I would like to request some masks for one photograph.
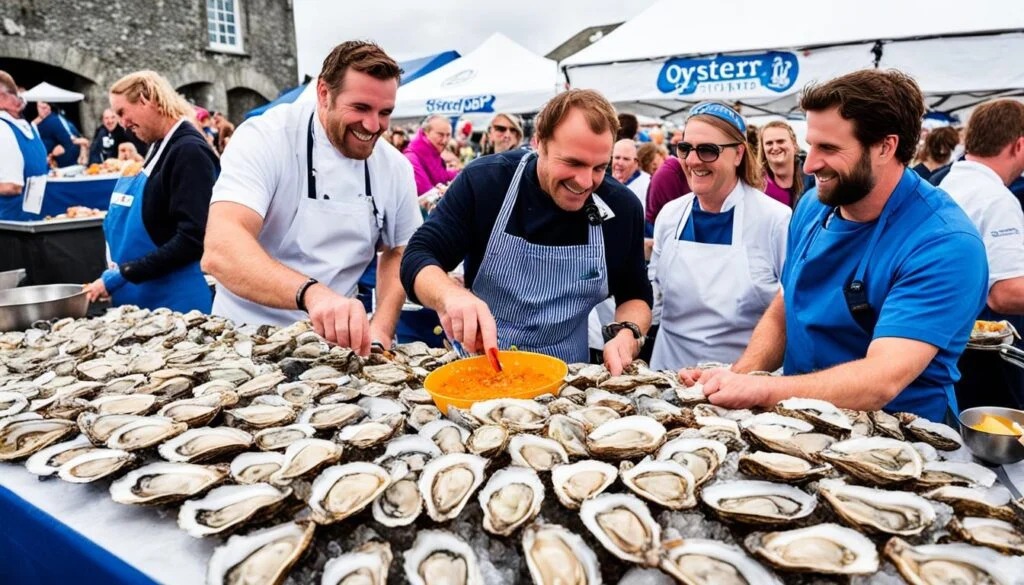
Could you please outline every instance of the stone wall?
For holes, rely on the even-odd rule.
[[[98,124],[103,109],[108,106],[107,88],[122,75],[140,69],[152,69],[164,75],[176,88],[203,88],[199,92],[184,91],[203,107],[227,112],[237,122],[243,113],[240,108],[263,99],[272,101],[282,89],[297,85],[297,67],[292,0],[236,0],[240,7],[244,45],[241,54],[210,50],[207,35],[207,0],[3,0],[0,4],[0,68],[22,73],[19,84],[30,86],[46,77],[59,77],[70,89],[87,94],[78,111],[83,131],[89,136]],[[229,93],[248,97],[229,104]]]

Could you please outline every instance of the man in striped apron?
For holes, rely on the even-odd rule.
[[[643,249],[644,228],[641,205],[631,191],[606,173],[618,124],[614,109],[600,94],[587,90],[571,90],[553,98],[536,117],[535,152],[520,149],[481,158],[467,166],[446,192],[436,210],[410,240],[401,267],[401,280],[411,298],[437,311],[447,335],[471,351],[513,347],[545,353],[574,363],[588,360],[587,315],[594,306],[610,296],[616,298],[615,320],[605,331],[604,363],[616,375],[637,356],[650,322],[651,288],[645,272]],[[465,259],[465,289],[446,274]]]

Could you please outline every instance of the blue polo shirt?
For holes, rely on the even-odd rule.
[[[878,220],[862,223],[845,220],[818,200],[816,188],[802,198],[792,217],[785,265],[781,279],[784,292],[787,337],[784,366],[785,374],[810,373],[864,357],[873,338],[898,337],[922,341],[938,348],[938,353],[919,376],[884,408],[890,412],[907,411],[941,422],[948,408],[957,410],[952,386],[960,377],[957,364],[975,320],[986,301],[988,271],[984,246],[978,232],[959,206],[946,194],[907,168]],[[842,290],[853,278],[881,221],[877,243],[867,259],[864,279],[868,302],[877,318],[872,335],[864,331],[851,316]]]

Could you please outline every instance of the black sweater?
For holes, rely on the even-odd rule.
[[[119,266],[122,276],[130,282],[138,283],[162,276],[174,270],[201,259],[206,225],[213,186],[219,173],[219,159],[199,132],[191,123],[185,122],[168,139],[168,144],[145,184],[142,213],[144,227],[158,249],[148,254]],[[160,148],[159,140],[150,147],[154,153]]]
[[[508,152],[479,158],[466,167],[453,182],[433,213],[412,237],[405,250],[401,266],[401,280],[410,298],[416,300],[413,288],[416,275],[426,266],[436,265],[449,272],[465,258],[465,280],[467,287],[471,287],[483,259],[489,237],[520,159],[528,151],[519,149]],[[640,202],[633,192],[608,175],[595,193],[614,211],[615,217],[602,223],[610,295],[615,297],[618,304],[634,299],[644,300],[649,306],[652,302],[652,289],[646,273],[643,248],[644,222]],[[521,181],[519,194],[506,230],[509,234],[525,238],[529,242],[549,247],[587,244],[589,224],[584,210],[573,212],[562,210],[540,186],[537,176],[537,158],[528,162]],[[524,278],[540,278],[544,275],[523,275]]]

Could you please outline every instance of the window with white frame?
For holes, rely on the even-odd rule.
[[[216,50],[243,51],[242,33],[240,19],[240,0],[207,0],[208,39],[210,48]]]

